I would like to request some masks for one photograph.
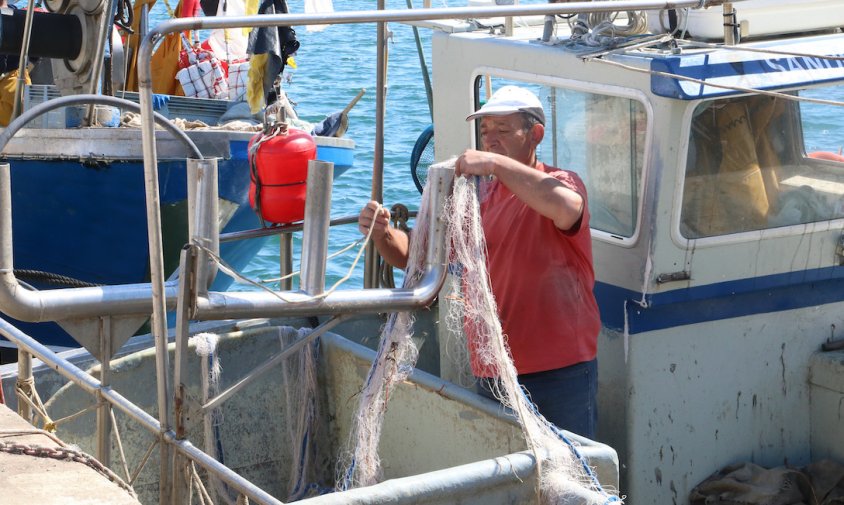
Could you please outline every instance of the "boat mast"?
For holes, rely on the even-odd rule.
[[[386,40],[386,22],[379,20],[376,24],[377,30],[376,106],[375,139],[374,143],[371,199],[383,204],[383,162],[384,140],[384,124],[386,93],[386,66],[387,62],[386,53],[387,49]],[[379,283],[379,256],[372,242],[368,242],[367,246],[364,267],[364,288],[377,288]],[[378,0],[377,10],[382,12],[385,8],[385,0]]]
[[[109,28],[114,21],[115,4],[115,0],[107,0],[103,10],[100,15],[99,31],[92,64],[89,88],[88,92],[91,94],[97,94],[99,87],[99,83],[102,72],[106,41],[109,36],[110,32]],[[95,107],[92,103],[88,108],[84,124],[89,126],[93,124],[94,120]]]

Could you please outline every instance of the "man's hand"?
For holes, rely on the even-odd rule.
[[[390,221],[391,215],[389,210],[381,206],[375,201],[369,201],[362,209],[359,215],[358,223],[360,232],[364,235],[368,235],[370,227],[373,227],[371,239],[377,243],[383,240],[390,226]]]
[[[495,171],[496,167],[499,163],[497,154],[488,152],[469,149],[462,154],[455,162],[455,176],[467,176],[471,175],[486,176],[495,175]]]
[[[390,226],[390,219],[391,215],[389,210],[381,206],[375,201],[370,201],[364,206],[359,215],[359,231],[366,236],[372,227],[371,238],[376,248],[383,258],[391,265],[401,268],[406,268],[409,252],[409,238],[407,233]]]

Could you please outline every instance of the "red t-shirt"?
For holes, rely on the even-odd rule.
[[[497,180],[492,182],[480,207],[483,228],[487,244],[489,276],[504,334],[519,374],[531,373],[556,369],[594,359],[597,351],[597,337],[601,326],[598,308],[593,292],[594,282],[590,229],[585,186],[577,174],[538,163],[538,167],[584,197],[583,215],[576,229],[565,231],[558,229],[552,220],[541,215],[529,207]],[[486,377],[496,375],[494,370],[485,370],[475,358],[473,338],[470,334],[469,343],[472,352],[472,369],[475,376]]]

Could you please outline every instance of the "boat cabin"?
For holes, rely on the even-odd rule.
[[[460,25],[440,23],[433,36],[434,124],[437,159],[445,159],[477,145],[477,128],[466,128],[465,119],[494,90],[507,83],[528,86],[542,99],[548,120],[539,155],[541,161],[577,172],[587,184],[597,294],[603,326],[599,341],[599,440],[619,451],[622,493],[631,504],[685,503],[694,486],[727,464],[748,461],[767,467],[804,464],[827,457],[844,459],[844,438],[837,409],[844,396],[844,376],[834,354],[820,352],[823,343],[842,338],[844,190],[844,131],[839,120],[844,92],[844,35],[839,31],[769,37],[730,46],[703,41],[641,36],[627,49],[572,43],[567,35],[543,40],[543,19],[520,18],[510,38],[495,30],[462,32]]]

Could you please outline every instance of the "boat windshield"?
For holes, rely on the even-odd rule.
[[[632,237],[635,233],[638,217],[647,125],[647,116],[644,105],[640,102],[629,98],[555,86],[492,78],[492,90],[505,85],[518,85],[531,89],[542,101],[546,117],[545,136],[537,152],[538,159],[547,164],[576,172],[586,184],[591,219],[590,228],[623,238]],[[478,79],[478,97],[483,95],[484,79]]]
[[[844,131],[838,119],[843,109],[832,105],[791,100],[786,98],[766,96],[751,96],[703,102],[696,107],[691,124],[681,215],[681,233],[688,238],[700,238],[826,221],[844,217]],[[800,97],[844,99],[844,85],[800,91]]]

